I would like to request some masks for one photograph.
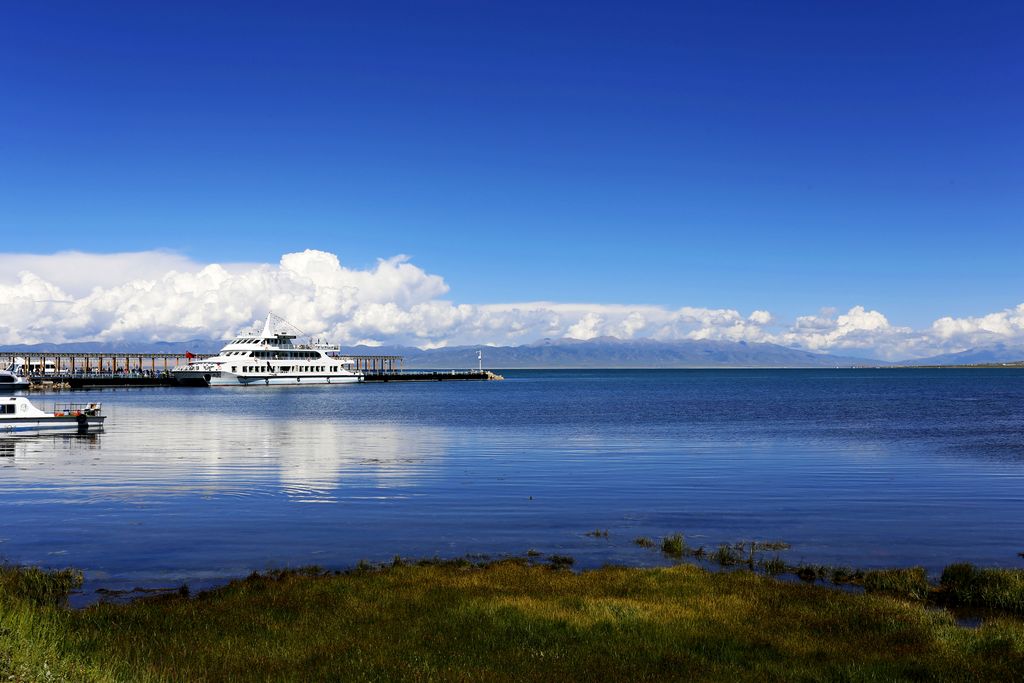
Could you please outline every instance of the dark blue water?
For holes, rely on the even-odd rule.
[[[635,546],[633,538],[683,532],[691,545],[774,539],[790,542],[787,559],[867,567],[922,564],[934,572],[950,562],[965,560],[993,566],[1024,566],[1018,552],[1024,551],[1024,372],[1017,370],[721,370],[713,371],[507,371],[505,382],[396,384],[290,388],[124,390],[74,394],[75,400],[101,400],[109,417],[106,432],[95,437],[23,438],[0,446],[0,560],[54,567],[75,566],[86,570],[87,588],[207,584],[266,568],[315,564],[333,568],[403,557],[522,554],[529,549],[574,556],[582,568],[610,562],[641,565],[667,562],[659,553]],[[608,529],[608,539],[586,536],[593,529]]]

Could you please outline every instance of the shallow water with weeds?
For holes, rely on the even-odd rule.
[[[86,580],[78,603],[103,597],[96,592],[190,585],[194,590],[271,567],[315,564],[337,569],[404,556],[521,555],[528,551],[574,558],[576,570],[611,563],[667,566],[678,559],[634,541],[684,534],[685,547],[750,560],[736,542],[784,540],[792,547],[764,554],[790,565],[867,569],[922,566],[934,580],[946,565],[962,561],[988,567],[1024,567],[1024,377],[1020,370],[727,370],[719,371],[504,371],[506,382],[403,384],[261,390],[158,389],[77,393],[75,399],[102,401],[109,416],[107,431],[96,437],[27,439],[0,443],[0,559],[21,564],[82,569]]]

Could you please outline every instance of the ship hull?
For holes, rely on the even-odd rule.
[[[0,435],[32,435],[58,433],[76,433],[81,434],[99,432],[103,431],[104,416],[81,416],[43,417],[13,417],[0,420]]]
[[[362,376],[354,374],[348,375],[277,374],[261,375],[239,375],[228,372],[196,372],[180,371],[174,373],[176,381],[183,386],[218,387],[263,386],[313,386],[347,384],[362,382]]]

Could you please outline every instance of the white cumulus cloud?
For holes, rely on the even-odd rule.
[[[862,306],[854,306],[847,313],[833,317],[833,312],[825,311],[816,316],[799,316],[791,330],[777,336],[779,343],[803,347],[814,350],[843,349],[866,349],[873,348],[912,333],[910,328],[893,326],[883,314],[874,310],[867,310]]]
[[[522,344],[545,338],[593,339],[601,337],[768,342],[817,351],[890,358],[903,358],[955,351],[996,341],[1024,343],[1024,305],[976,317],[937,319],[929,328],[917,330],[893,324],[882,312],[858,304],[843,313],[828,309],[787,322],[778,320],[768,309],[756,309],[745,314],[733,309],[536,301],[532,302],[474,304],[449,301],[449,288],[442,277],[425,271],[401,255],[379,260],[372,268],[348,268],[332,253],[310,250],[283,255],[277,264],[202,264],[170,251],[105,254],[66,252],[48,255],[0,254],[0,344],[82,341],[143,341],[227,338],[256,324],[271,310],[310,335],[324,337],[346,345],[408,344],[428,348],[459,344]]]

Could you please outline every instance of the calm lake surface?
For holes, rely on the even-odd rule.
[[[307,388],[141,389],[34,396],[42,407],[56,400],[101,401],[108,416],[106,433],[87,437],[31,437],[0,441],[0,560],[51,567],[77,566],[86,572],[85,596],[100,588],[216,584],[258,569],[315,564],[340,570],[365,559],[521,555],[530,549],[576,557],[577,566],[665,564],[661,553],[635,546],[633,538],[682,532],[692,546],[749,540],[783,540],[792,544],[784,559],[861,567],[923,565],[933,572],[956,560],[995,566],[1024,566],[1024,409],[1024,372],[1017,370],[900,370],[505,371],[506,382],[397,383]],[[607,539],[584,535],[595,529],[608,529]]]

